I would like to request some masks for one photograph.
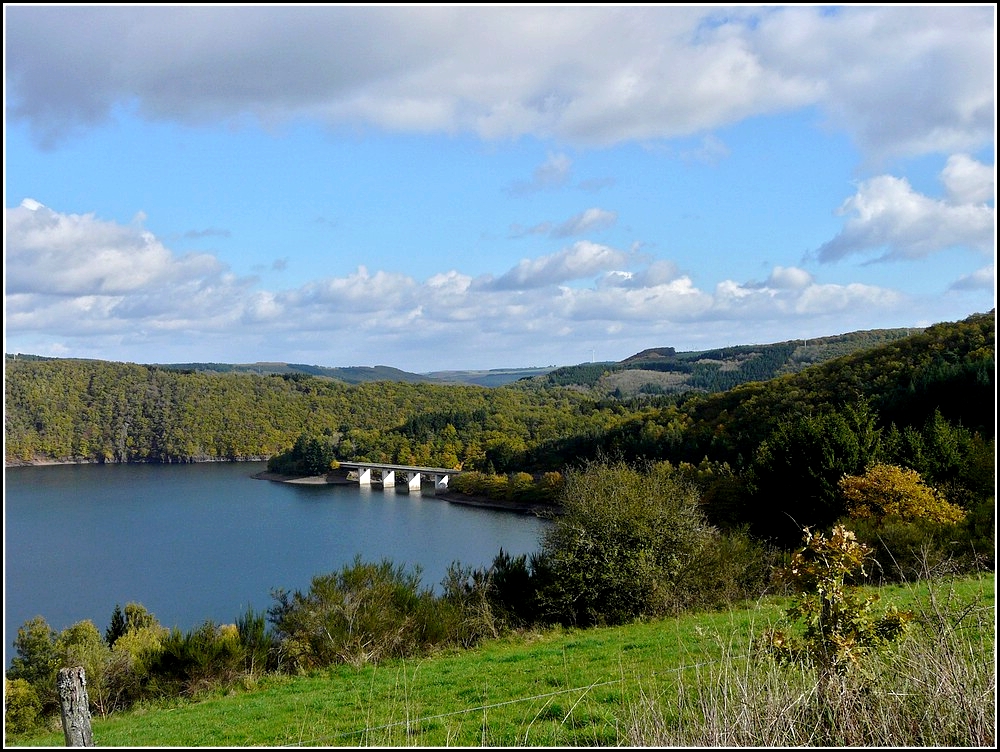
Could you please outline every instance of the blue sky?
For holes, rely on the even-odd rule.
[[[5,351],[145,363],[282,361],[333,366],[386,364],[410,371],[540,366],[622,359],[650,346],[694,350],[957,320],[995,307],[996,5],[901,6],[292,6],[7,6],[5,14]]]

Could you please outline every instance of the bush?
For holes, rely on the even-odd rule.
[[[162,648],[150,667],[151,683],[154,694],[161,696],[185,695],[192,696],[211,689],[228,687],[236,683],[244,674],[244,664],[245,652],[241,643],[237,627],[233,625],[216,626],[212,621],[206,621],[197,629],[184,633],[175,628],[163,641]]]
[[[782,586],[773,582],[773,572],[782,553],[776,548],[752,538],[744,527],[725,533],[714,533],[696,557],[691,557],[684,569],[677,578],[671,605],[672,611],[726,608],[738,603],[756,600]]]
[[[419,570],[410,572],[386,559],[377,564],[363,562],[360,556],[336,573],[314,577],[308,593],[277,591],[272,593],[277,602],[268,612],[281,641],[283,654],[300,670],[340,663],[359,665],[378,662],[384,658],[409,656],[428,642],[429,631],[433,629],[433,596],[430,590],[421,587]]]
[[[541,593],[545,617],[567,625],[584,626],[622,623],[639,616],[661,615],[671,610],[678,586],[689,564],[701,554],[713,533],[698,509],[698,492],[690,485],[678,480],[666,462],[643,473],[622,463],[610,464],[602,461],[588,464],[583,470],[567,473],[561,501],[564,512],[544,535],[542,549],[550,579]]]
[[[44,711],[58,708],[58,700],[55,687],[56,679],[60,664],[55,642],[57,635],[42,616],[37,616],[24,623],[18,630],[14,643],[16,654],[11,663],[11,668],[5,673],[8,679],[24,679],[34,690]]]
[[[42,703],[33,687],[26,679],[5,679],[4,693],[5,719],[5,731],[12,734],[21,734],[33,731],[37,727],[42,711]]]
[[[441,585],[443,592],[437,603],[437,621],[443,627],[444,641],[465,648],[470,648],[484,639],[499,637],[501,627],[488,597],[489,572],[481,568],[474,568],[455,562],[450,565]]]
[[[274,635],[267,629],[266,614],[256,612],[252,607],[248,607],[245,613],[236,619],[236,627],[239,639],[244,651],[245,661],[245,669],[247,676],[252,677],[264,672],[278,668],[278,643]]]
[[[61,668],[80,666],[84,668],[88,691],[88,696],[92,709],[106,717],[113,709],[112,695],[105,680],[112,653],[95,624],[89,620],[84,620],[64,630],[59,635],[56,641],[56,648]]]
[[[872,551],[873,563],[871,575],[873,583],[881,583],[914,581],[929,577],[949,576],[976,569],[975,557],[965,556],[955,548],[956,538],[961,536],[960,526],[937,523],[926,520],[903,521],[897,518],[882,521],[871,519],[849,519],[859,542],[869,547]]]
[[[878,650],[902,635],[911,615],[891,607],[880,616],[873,613],[878,594],[864,595],[850,581],[857,576],[864,577],[872,550],[857,541],[854,533],[841,526],[835,526],[829,538],[806,529],[803,547],[793,555],[791,563],[780,574],[801,593],[787,612],[788,617],[803,624],[801,636],[774,630],[766,636],[766,646],[777,658],[807,662],[816,668],[820,703],[825,702],[832,688],[835,677],[845,674],[865,656]]]

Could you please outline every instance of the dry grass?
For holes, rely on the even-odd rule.
[[[726,649],[728,660],[706,666],[693,680],[681,676],[674,687],[631,707],[623,744],[630,746],[726,746],[795,747],[799,746],[996,747],[996,713],[995,609],[992,602],[959,599],[934,588],[917,611],[917,627],[895,648],[856,667],[820,700],[816,674],[808,665],[781,665],[751,648]]]

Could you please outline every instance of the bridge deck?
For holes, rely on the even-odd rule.
[[[343,468],[352,469],[358,469],[362,468],[420,473],[427,474],[454,475],[462,472],[456,469],[401,465],[397,464],[351,461],[353,462],[340,461],[339,466]]]

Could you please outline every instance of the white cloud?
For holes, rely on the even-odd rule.
[[[836,261],[851,255],[880,252],[884,260],[919,259],[947,248],[966,246],[984,252],[992,252],[995,242],[995,209],[981,203],[957,204],[928,197],[914,191],[907,180],[883,174],[863,182],[854,196],[846,200],[839,212],[849,216],[841,233],[818,249],[817,256],[822,263]],[[948,162],[952,170],[944,175],[950,186],[961,186],[961,190],[968,194],[969,181],[958,176],[954,162]],[[981,177],[981,171],[966,169],[965,174]]]
[[[965,154],[956,154],[949,157],[941,176],[947,192],[949,201],[954,204],[981,204],[995,200],[995,165],[985,165]]]
[[[814,85],[815,103],[827,114],[831,123],[848,131],[871,162],[877,162],[888,157],[971,150],[993,142],[995,125],[995,63],[996,43],[995,8],[983,6],[958,8],[954,6],[892,7],[884,5],[833,8],[797,7],[765,14],[755,31],[744,33],[764,66],[780,79],[798,78]]]
[[[174,287],[223,272],[223,266],[213,257],[205,254],[175,255],[138,224],[126,226],[97,219],[94,215],[59,214],[31,199],[26,199],[19,207],[6,210],[7,269],[6,284],[8,293],[59,295],[152,293],[165,286]]]
[[[552,229],[551,235],[556,238],[563,238],[606,229],[614,225],[617,220],[617,213],[593,207],[573,217]]]
[[[477,279],[454,269],[434,273],[423,281],[398,273],[360,267],[348,275],[315,280],[288,290],[261,290],[250,280],[236,278],[209,255],[190,262],[174,254],[139,225],[121,225],[89,215],[62,214],[42,207],[7,209],[8,239],[7,276],[18,283],[6,295],[6,333],[9,351],[108,359],[160,362],[280,360],[335,365],[387,363],[412,371],[475,366],[488,357],[489,367],[584,362],[594,341],[601,344],[603,357],[626,357],[647,347],[669,345],[697,349],[695,329],[730,343],[766,342],[847,330],[851,321],[876,314],[912,317],[912,301],[897,291],[861,284],[819,284],[803,269],[775,266],[764,283],[716,282],[714,289],[703,289],[667,259],[650,259],[583,240],[555,254],[522,261],[499,280]],[[151,261],[152,271],[128,285],[87,270],[96,254],[127,264],[134,255]],[[54,273],[62,266],[61,283],[54,288],[36,275]],[[981,284],[993,277],[991,268],[978,272],[968,284]]]
[[[461,7],[337,6],[7,7],[5,17],[8,114],[28,121],[38,141],[51,147],[74,133],[110,118],[116,107],[135,105],[145,118],[193,123],[244,122],[248,116],[271,128],[300,118],[413,132],[474,133],[485,139],[509,139],[525,135],[594,144],[698,135],[748,117],[817,105],[872,158],[940,151],[970,151],[992,141],[995,124],[995,10],[990,6],[739,7],[689,6],[523,6]],[[714,153],[720,145],[710,140],[704,144]]]
[[[527,289],[552,285],[592,276],[625,264],[630,260],[628,254],[610,247],[588,241],[578,241],[571,246],[557,253],[535,259],[524,259],[516,266],[495,280],[488,280],[485,284],[488,288],[497,290],[512,289]]]

